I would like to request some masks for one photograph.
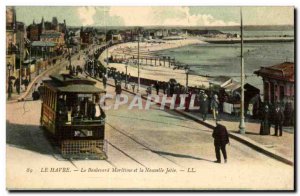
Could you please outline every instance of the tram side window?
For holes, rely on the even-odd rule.
[[[45,94],[44,101],[47,106],[48,104],[49,95],[48,92],[49,92],[48,88],[45,88]]]
[[[53,108],[56,112],[57,104],[57,94],[55,94],[54,99],[54,108]]]
[[[51,109],[52,107],[52,98],[53,94],[52,91],[49,91],[49,105]]]
[[[51,90],[47,89],[47,105],[50,106],[50,91]]]
[[[57,102],[57,106],[59,118],[60,123],[61,122],[66,122],[68,119],[68,113],[65,98],[64,100],[64,95],[59,95],[59,97]]]
[[[55,110],[55,101],[56,93],[52,92],[52,109]]]

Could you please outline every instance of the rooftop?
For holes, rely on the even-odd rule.
[[[47,31],[43,33],[39,36],[42,38],[58,38],[62,36],[62,33],[54,31]]]
[[[287,81],[294,82],[294,70],[295,72],[294,66],[294,62],[282,62],[284,63],[273,65],[274,66],[262,67],[261,66],[260,70],[255,71],[254,73],[258,75],[258,76],[267,77],[275,79],[283,80]]]
[[[214,77],[209,80],[209,81],[211,84],[223,86],[227,84],[232,81],[232,78],[229,76],[216,76],[218,77]]]
[[[51,80],[45,80],[44,83],[48,86],[55,90],[55,91],[69,93],[87,93],[85,94],[94,93],[102,93],[106,92],[102,89],[95,87],[96,82],[93,81],[85,78],[69,75],[71,74],[57,74],[55,75],[50,75]]]

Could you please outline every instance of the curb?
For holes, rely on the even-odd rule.
[[[228,131],[228,133],[229,137],[259,152],[263,154],[279,161],[286,164],[293,166],[294,162],[290,159],[286,157],[282,154],[269,149],[268,149],[260,144],[249,138],[247,138],[242,135]],[[185,112],[181,110],[173,110],[176,112],[195,121],[200,124],[204,125],[210,129],[214,129],[216,127],[215,126],[209,123],[203,121],[190,114]],[[125,89],[121,89],[131,94],[135,95],[138,94]],[[102,81],[99,79],[97,79],[90,76],[86,73],[88,77],[95,79],[93,80]],[[141,98],[147,100],[147,96],[141,95]],[[167,105],[165,105],[166,108],[171,108]],[[107,83],[110,86],[114,86],[114,85]],[[161,105],[160,103],[156,103],[157,105]]]
[[[241,143],[246,145],[251,148],[259,152],[268,156],[284,163],[292,166],[294,165],[293,161],[289,158],[286,157],[282,154],[269,149],[260,144],[253,140],[242,135],[228,131],[228,133],[229,137]],[[177,110],[177,112],[199,123],[211,129],[214,129],[215,127],[215,126],[200,120],[192,115],[189,114],[182,111]]]

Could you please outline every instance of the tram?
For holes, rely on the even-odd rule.
[[[88,79],[68,74],[58,74],[56,75],[50,75],[50,79],[44,81],[44,92],[41,110],[41,125],[51,137],[52,139],[60,148],[61,153],[64,158],[77,159],[106,159],[105,146],[105,114],[100,105],[99,101],[102,95],[106,92],[99,88],[95,87],[96,82]]]

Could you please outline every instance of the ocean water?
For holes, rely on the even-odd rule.
[[[189,65],[191,70],[191,74],[216,76],[221,75],[232,76],[235,80],[240,81],[240,55],[241,49],[240,44],[197,44],[174,49],[170,49],[158,52],[158,54],[174,57],[176,61]],[[262,90],[262,79],[253,74],[254,71],[259,69],[262,66],[270,66],[287,61],[294,61],[294,42],[288,42],[284,43],[244,43],[244,62],[246,77],[246,81]]]
[[[244,37],[272,37],[277,36],[275,37],[282,36],[290,36],[288,37],[294,36],[294,31],[290,30],[266,30],[262,31],[256,30],[244,30]],[[224,33],[239,34],[240,36],[240,31],[230,31],[225,30],[221,31]]]

